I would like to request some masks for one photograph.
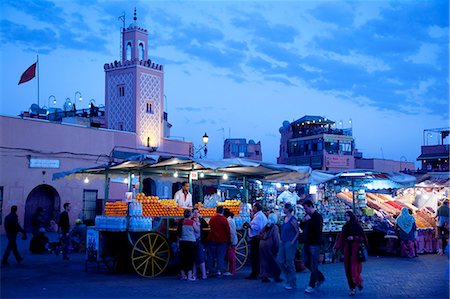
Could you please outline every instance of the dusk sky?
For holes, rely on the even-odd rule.
[[[210,137],[208,158],[222,158],[224,138],[245,138],[262,142],[263,160],[274,163],[279,154],[280,128],[284,120],[293,121],[305,115],[320,115],[349,127],[351,118],[357,148],[368,158],[382,158],[398,160],[403,156],[414,163],[420,154],[424,129],[449,127],[449,0],[418,1],[261,1],[255,2],[215,1],[30,1],[2,0],[0,4],[1,40],[1,92],[0,115],[17,115],[37,102],[37,79],[18,85],[20,75],[40,56],[40,104],[47,107],[49,95],[54,95],[60,108],[67,97],[73,101],[76,90],[82,93],[83,101],[77,103],[77,108],[86,108],[90,99],[94,99],[97,105],[104,104],[105,88],[104,64],[120,59],[120,17],[125,11],[127,28],[132,21],[134,5],[137,9],[137,23],[149,31],[149,58],[165,67],[165,92],[173,136],[183,137],[198,146],[205,131]],[[426,136],[428,144],[437,143],[437,136]]]

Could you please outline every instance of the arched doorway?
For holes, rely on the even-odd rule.
[[[26,203],[25,210],[24,229],[28,232],[30,232],[32,228],[31,225],[31,220],[32,216],[35,212],[38,207],[42,207],[44,210],[44,219],[47,226],[51,220],[58,220],[59,213],[60,207],[60,197],[57,191],[53,187],[49,185],[44,184],[36,187],[30,192],[27,198]]]
[[[145,178],[143,181],[142,192],[147,196],[156,196],[156,191],[157,193],[155,181],[153,179],[149,178]]]

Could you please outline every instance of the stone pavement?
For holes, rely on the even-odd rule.
[[[249,272],[248,268],[240,271],[233,277],[210,278],[204,281],[179,281],[176,276],[165,275],[152,279],[141,277],[134,273],[124,274],[111,274],[105,271],[91,270],[85,273],[84,254],[72,254],[70,261],[63,261],[61,256],[49,255],[33,255],[27,251],[28,241],[17,240],[25,260],[18,265],[10,255],[10,265],[1,269],[1,298],[300,298],[349,298],[347,285],[342,263],[321,265],[321,270],[328,279],[315,294],[305,294],[304,290],[310,275],[307,271],[297,274],[298,289],[290,291],[283,289],[283,283],[265,283],[243,279]],[[406,259],[395,257],[370,257],[363,270],[364,290],[356,294],[355,298],[449,298],[449,264],[446,256],[422,255],[418,258]],[[2,255],[6,244],[5,236],[1,236]]]

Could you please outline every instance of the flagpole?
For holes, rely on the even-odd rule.
[[[40,67],[39,62],[39,55],[37,55],[37,86],[38,84],[37,89],[37,93],[38,105],[40,111],[40,103],[39,86],[39,71]],[[38,113],[39,115],[39,112]]]

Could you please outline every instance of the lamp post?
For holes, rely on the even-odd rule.
[[[64,104],[64,111],[67,111],[72,110],[72,103],[69,97],[67,97]]]
[[[50,108],[50,99],[54,98],[53,99],[53,105],[56,105],[56,97],[54,95],[50,95],[48,99],[48,108]]]
[[[402,162],[407,162],[407,159],[403,154],[400,158],[400,168],[399,172],[402,172]]]
[[[82,100],[82,96],[81,92],[77,91],[76,90],[74,97],[74,102],[76,102],[77,96],[76,98],[77,94],[79,94],[79,99],[80,103]],[[80,106],[81,108],[81,105]]]
[[[203,146],[201,146],[197,148],[194,147],[195,152],[194,155],[195,158],[195,154],[199,154],[199,157],[200,159],[208,157],[207,156],[207,150],[208,152],[207,145],[209,140],[209,136],[205,133],[202,137]],[[203,151],[204,155],[203,157],[201,151]]]

